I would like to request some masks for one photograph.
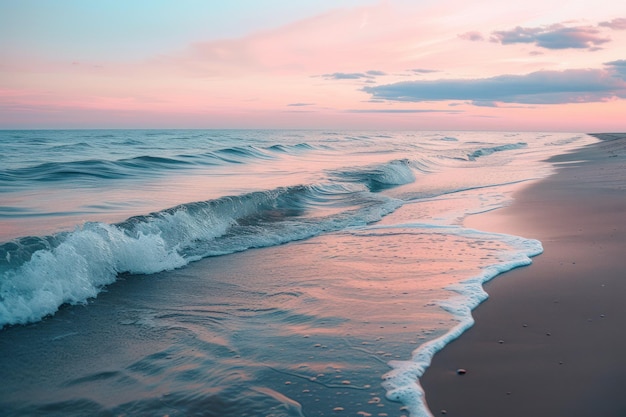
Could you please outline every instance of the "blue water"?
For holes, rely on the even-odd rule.
[[[225,394],[234,415],[323,415],[308,388],[299,393],[263,384],[257,366],[265,360],[244,342],[233,340],[235,333],[246,339],[281,336],[286,358],[297,358],[301,341],[315,333],[347,342],[341,354],[349,356],[355,343],[369,344],[352,325],[368,315],[367,323],[403,323],[403,331],[363,330],[368,340],[394,339],[393,358],[376,361],[388,370],[376,374],[362,373],[356,360],[350,366],[363,387],[382,387],[388,400],[398,401],[413,416],[429,415],[418,380],[434,353],[473,324],[470,311],[486,297],[481,284],[504,271],[526,264],[541,251],[541,244],[529,237],[506,236],[463,228],[463,218],[509,204],[514,188],[549,175],[553,168],[544,160],[596,140],[588,136],[574,133],[285,131],[143,130],[0,131],[0,327],[0,335],[32,328],[31,333],[51,331],[68,311],[83,323],[106,302],[121,318],[107,325],[109,332],[121,325],[145,327],[147,321],[168,320],[158,314],[201,292],[203,302],[213,305],[205,314],[177,308],[175,326],[197,335],[199,324],[190,322],[235,309],[211,337],[223,338],[223,348],[238,352],[239,371],[250,375],[249,396]],[[160,335],[182,350],[200,376],[181,378],[179,366],[168,367],[181,405],[162,409],[154,396],[155,381],[134,394],[154,414],[184,415],[197,404],[189,398],[232,388],[232,382],[222,374],[202,375],[203,366],[190,359],[201,348],[165,333]],[[88,415],[94,412],[128,412],[122,400],[115,403],[67,392],[67,380],[42,387],[15,374],[15,384],[42,393],[21,409],[24,398],[9,388],[0,391],[0,401],[15,415],[37,414],[54,402],[47,397],[68,395],[65,403],[57,409],[71,415]],[[131,320],[123,289],[128,281],[142,284],[132,293],[135,304],[150,294],[152,304]],[[109,384],[109,372],[102,378],[86,374],[73,387],[108,381],[97,389],[111,397],[123,397],[124,384]],[[330,410],[368,413],[359,399],[336,403]],[[73,347],[73,338],[85,331],[78,326],[52,337]],[[252,271],[258,275],[245,281],[245,295],[224,290]],[[402,289],[400,296],[412,294],[401,312],[395,308],[397,294],[390,295],[389,288]],[[171,358],[177,354],[153,341],[154,349]],[[256,319],[267,331],[258,334],[247,326]],[[408,346],[404,332],[421,335],[415,345]],[[334,329],[328,329],[323,314],[333,311]],[[224,404],[214,400],[209,407],[218,415]],[[160,290],[163,280],[184,286]],[[361,307],[339,308],[351,304],[359,293]],[[100,301],[102,291],[117,293],[115,297]],[[201,263],[217,256],[229,263]],[[286,304],[283,314],[276,311],[277,300]],[[333,296],[320,294],[321,289],[334,288]],[[16,347],[5,339],[2,346],[8,351]],[[151,361],[156,352],[146,352],[143,361]],[[123,368],[110,375],[121,375],[135,368]],[[229,361],[215,358],[214,369]],[[297,372],[286,364],[283,373]],[[153,281],[137,278],[156,274]],[[269,282],[282,290],[268,290]],[[176,298],[176,290],[190,292]],[[198,388],[199,380],[212,388]],[[352,388],[351,380],[338,383]]]

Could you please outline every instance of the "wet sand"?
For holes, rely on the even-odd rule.
[[[532,265],[512,271],[490,282],[485,288],[491,297],[474,311],[476,325],[438,354],[422,379],[427,402],[434,415],[473,417],[556,417],[615,417],[626,416],[626,397],[623,393],[626,382],[626,333],[624,329],[626,311],[626,134],[598,134],[603,141],[569,155],[562,155],[551,160],[559,167],[556,174],[517,193],[512,205],[504,209],[467,218],[466,225],[473,228],[514,234],[541,240],[545,252],[534,259]],[[463,376],[456,373],[460,367],[467,371]]]

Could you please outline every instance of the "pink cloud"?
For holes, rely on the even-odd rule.
[[[415,17],[403,15],[386,2],[379,5],[349,9],[340,9],[274,29],[252,34],[242,38],[196,42],[180,53],[163,55],[153,62],[158,66],[176,66],[199,76],[241,75],[252,72],[270,72],[276,74],[306,74],[310,75],[339,72],[346,73],[374,69],[385,71],[399,62],[412,62],[400,52],[413,42],[421,42],[432,33],[433,27],[426,18],[415,25]]]
[[[491,40],[504,45],[519,43],[530,43],[546,49],[564,49],[571,48],[580,49],[587,48],[594,49],[601,45],[610,41],[610,39],[602,35],[597,28],[589,26],[584,26],[568,27],[558,24],[545,27],[539,27],[531,28],[519,26],[511,30],[499,31],[493,32]]]
[[[470,31],[465,33],[458,35],[459,38],[464,40],[475,41],[483,41],[484,37],[480,32],[476,31]]]
[[[539,71],[524,75],[501,75],[496,77],[476,79],[450,79],[405,81],[391,84],[366,87],[362,90],[371,94],[373,99],[381,99],[400,102],[424,102],[462,100],[467,100],[478,106],[496,106],[500,103],[541,104],[583,103],[608,101],[617,97],[626,99],[626,82],[615,75],[619,73],[620,61],[606,63],[612,70],[575,69],[563,71]]]
[[[602,26],[610,28],[616,30],[626,30],[626,18],[617,18],[610,21],[605,21],[600,23],[599,26]]]

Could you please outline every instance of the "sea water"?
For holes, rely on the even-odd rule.
[[[0,390],[0,407],[9,415],[45,415],[50,412],[68,415],[332,415],[430,415],[418,381],[434,354],[472,325],[471,310],[487,297],[481,285],[502,272],[525,265],[543,249],[531,236],[511,236],[464,228],[463,218],[509,205],[513,190],[553,172],[547,158],[597,141],[588,135],[572,133],[207,130],[70,130],[66,131],[0,131],[0,339],[1,369],[5,383]]]

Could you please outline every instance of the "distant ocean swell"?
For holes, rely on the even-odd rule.
[[[220,165],[241,164],[256,160],[268,160],[277,159],[282,154],[295,154],[316,148],[306,143],[300,143],[293,145],[273,145],[263,148],[252,146],[238,146],[191,154],[184,153],[178,154],[168,154],[156,156],[148,154],[116,159],[85,159],[27,164],[23,163],[11,168],[0,170],[0,190],[29,185],[33,182],[57,182],[91,178],[110,179],[121,179],[138,177],[143,178],[150,173],[156,174],[179,170]],[[92,149],[91,145],[83,143],[73,145],[57,146],[48,151],[54,154],[58,151],[60,156],[82,149]]]

